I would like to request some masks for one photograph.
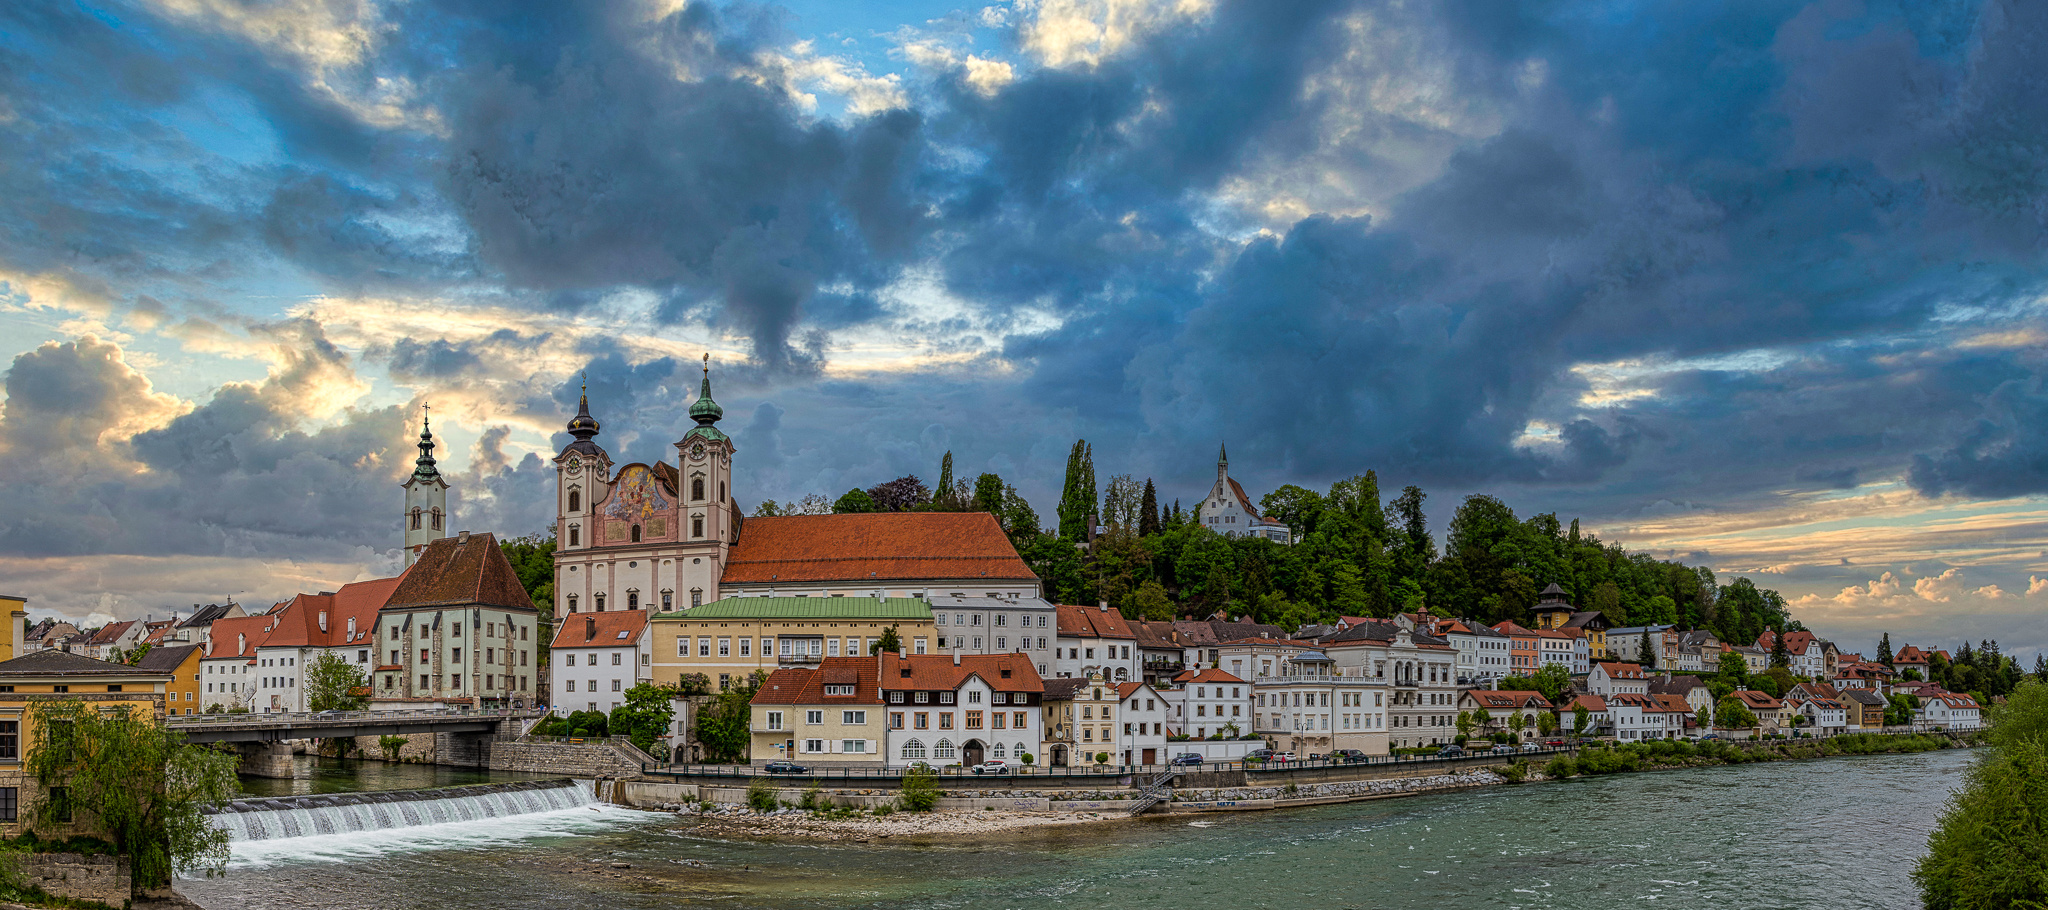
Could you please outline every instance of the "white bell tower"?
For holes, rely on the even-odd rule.
[[[447,535],[446,528],[450,519],[446,504],[447,484],[438,472],[433,452],[435,446],[427,416],[423,416],[423,425],[418,444],[421,453],[416,463],[416,469],[403,485],[406,492],[403,518],[404,566],[410,567],[429,543]]]

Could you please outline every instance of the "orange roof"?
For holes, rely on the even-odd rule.
[[[1116,690],[1120,699],[1127,699],[1134,693],[1141,690],[1150,688],[1141,682],[1125,682],[1117,685]]]
[[[1466,693],[1483,707],[1488,708],[1552,707],[1547,700],[1538,692],[1482,690],[1475,689]]]
[[[256,649],[269,637],[271,624],[278,618],[268,613],[251,616],[229,618],[216,621],[210,628],[208,642],[201,659],[219,659],[233,657],[253,658]],[[235,650],[240,639],[240,651]]]
[[[648,612],[639,610],[625,610],[594,613],[580,613],[564,617],[560,622],[551,648],[612,647],[637,643],[648,622]]]
[[[1613,662],[1600,662],[1595,665],[1611,678],[1641,680],[1646,678],[1641,666],[1637,664]]]
[[[876,656],[856,657],[825,658],[817,668],[788,668],[778,670],[763,682],[752,700],[753,704],[877,704],[881,702],[876,680]],[[852,686],[852,694],[826,695],[825,686]]]
[[[373,635],[378,613],[405,576],[400,576],[347,584],[332,594],[299,594],[281,610],[268,614],[277,621],[264,647],[332,647],[353,646],[367,643]],[[354,634],[350,633],[349,619],[355,619]],[[326,620],[326,630],[320,629],[323,612]]]
[[[1659,694],[1651,697],[1659,709],[1666,712],[1675,712],[1687,714],[1692,714],[1696,712],[1687,701],[1681,696],[1669,694]]]
[[[1209,683],[1242,684],[1246,681],[1220,669],[1212,668],[1207,668],[1189,677],[1186,672],[1174,678],[1178,681]]]
[[[722,579],[723,584],[759,584],[833,581],[864,582],[923,579],[1037,581],[993,516],[987,513],[916,512],[762,517],[747,519],[737,543],[732,547]]]
[[[1591,712],[1603,712],[1607,710],[1607,701],[1604,697],[1593,694],[1582,694],[1577,696],[1563,706],[1562,711],[1569,712],[1578,706],[1583,705]]]
[[[1783,702],[1779,699],[1771,696],[1766,693],[1754,690],[1739,690],[1732,693],[1732,697],[1736,698],[1752,709],[1776,710],[1783,707]]]
[[[1491,627],[1496,631],[1515,637],[1536,637],[1536,633],[1509,620],[1504,620]]]
[[[885,690],[950,690],[959,688],[970,676],[977,676],[994,690],[1008,692],[1044,692],[1043,683],[1030,661],[1019,655],[959,655],[960,663],[956,665],[952,655],[918,655],[884,654],[879,657],[883,661],[881,688]]]
[[[1063,637],[1120,639],[1136,639],[1136,634],[1119,611],[1114,608],[1107,609],[1070,605],[1056,605],[1058,634]]]
[[[120,621],[106,624],[85,643],[89,645],[100,645],[112,643],[118,639],[131,627],[135,625],[136,621]]]
[[[1929,660],[1927,653],[1907,643],[1899,648],[1893,659],[1894,664],[1902,663],[1921,664],[1926,664]]]

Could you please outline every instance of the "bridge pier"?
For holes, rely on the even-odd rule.
[[[255,777],[289,779],[295,776],[292,747],[288,743],[278,742],[242,742],[234,744],[241,756],[241,773]]]

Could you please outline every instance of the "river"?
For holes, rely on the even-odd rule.
[[[1606,908],[1624,904],[1680,908],[1909,908],[1917,906],[1909,873],[1937,816],[1975,753],[1961,750],[1643,773],[1284,811],[1165,817],[1045,830],[998,842],[821,845],[736,842],[695,835],[692,822],[663,814],[584,808],[424,833],[381,832],[239,846],[225,878],[181,881],[179,889],[208,908],[671,908],[704,904],[751,909],[1086,907],[1118,910],[1392,908]]]

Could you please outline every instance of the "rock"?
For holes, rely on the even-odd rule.
[[[612,862],[610,864],[611,868],[618,869],[630,869],[631,865],[624,862]]]

